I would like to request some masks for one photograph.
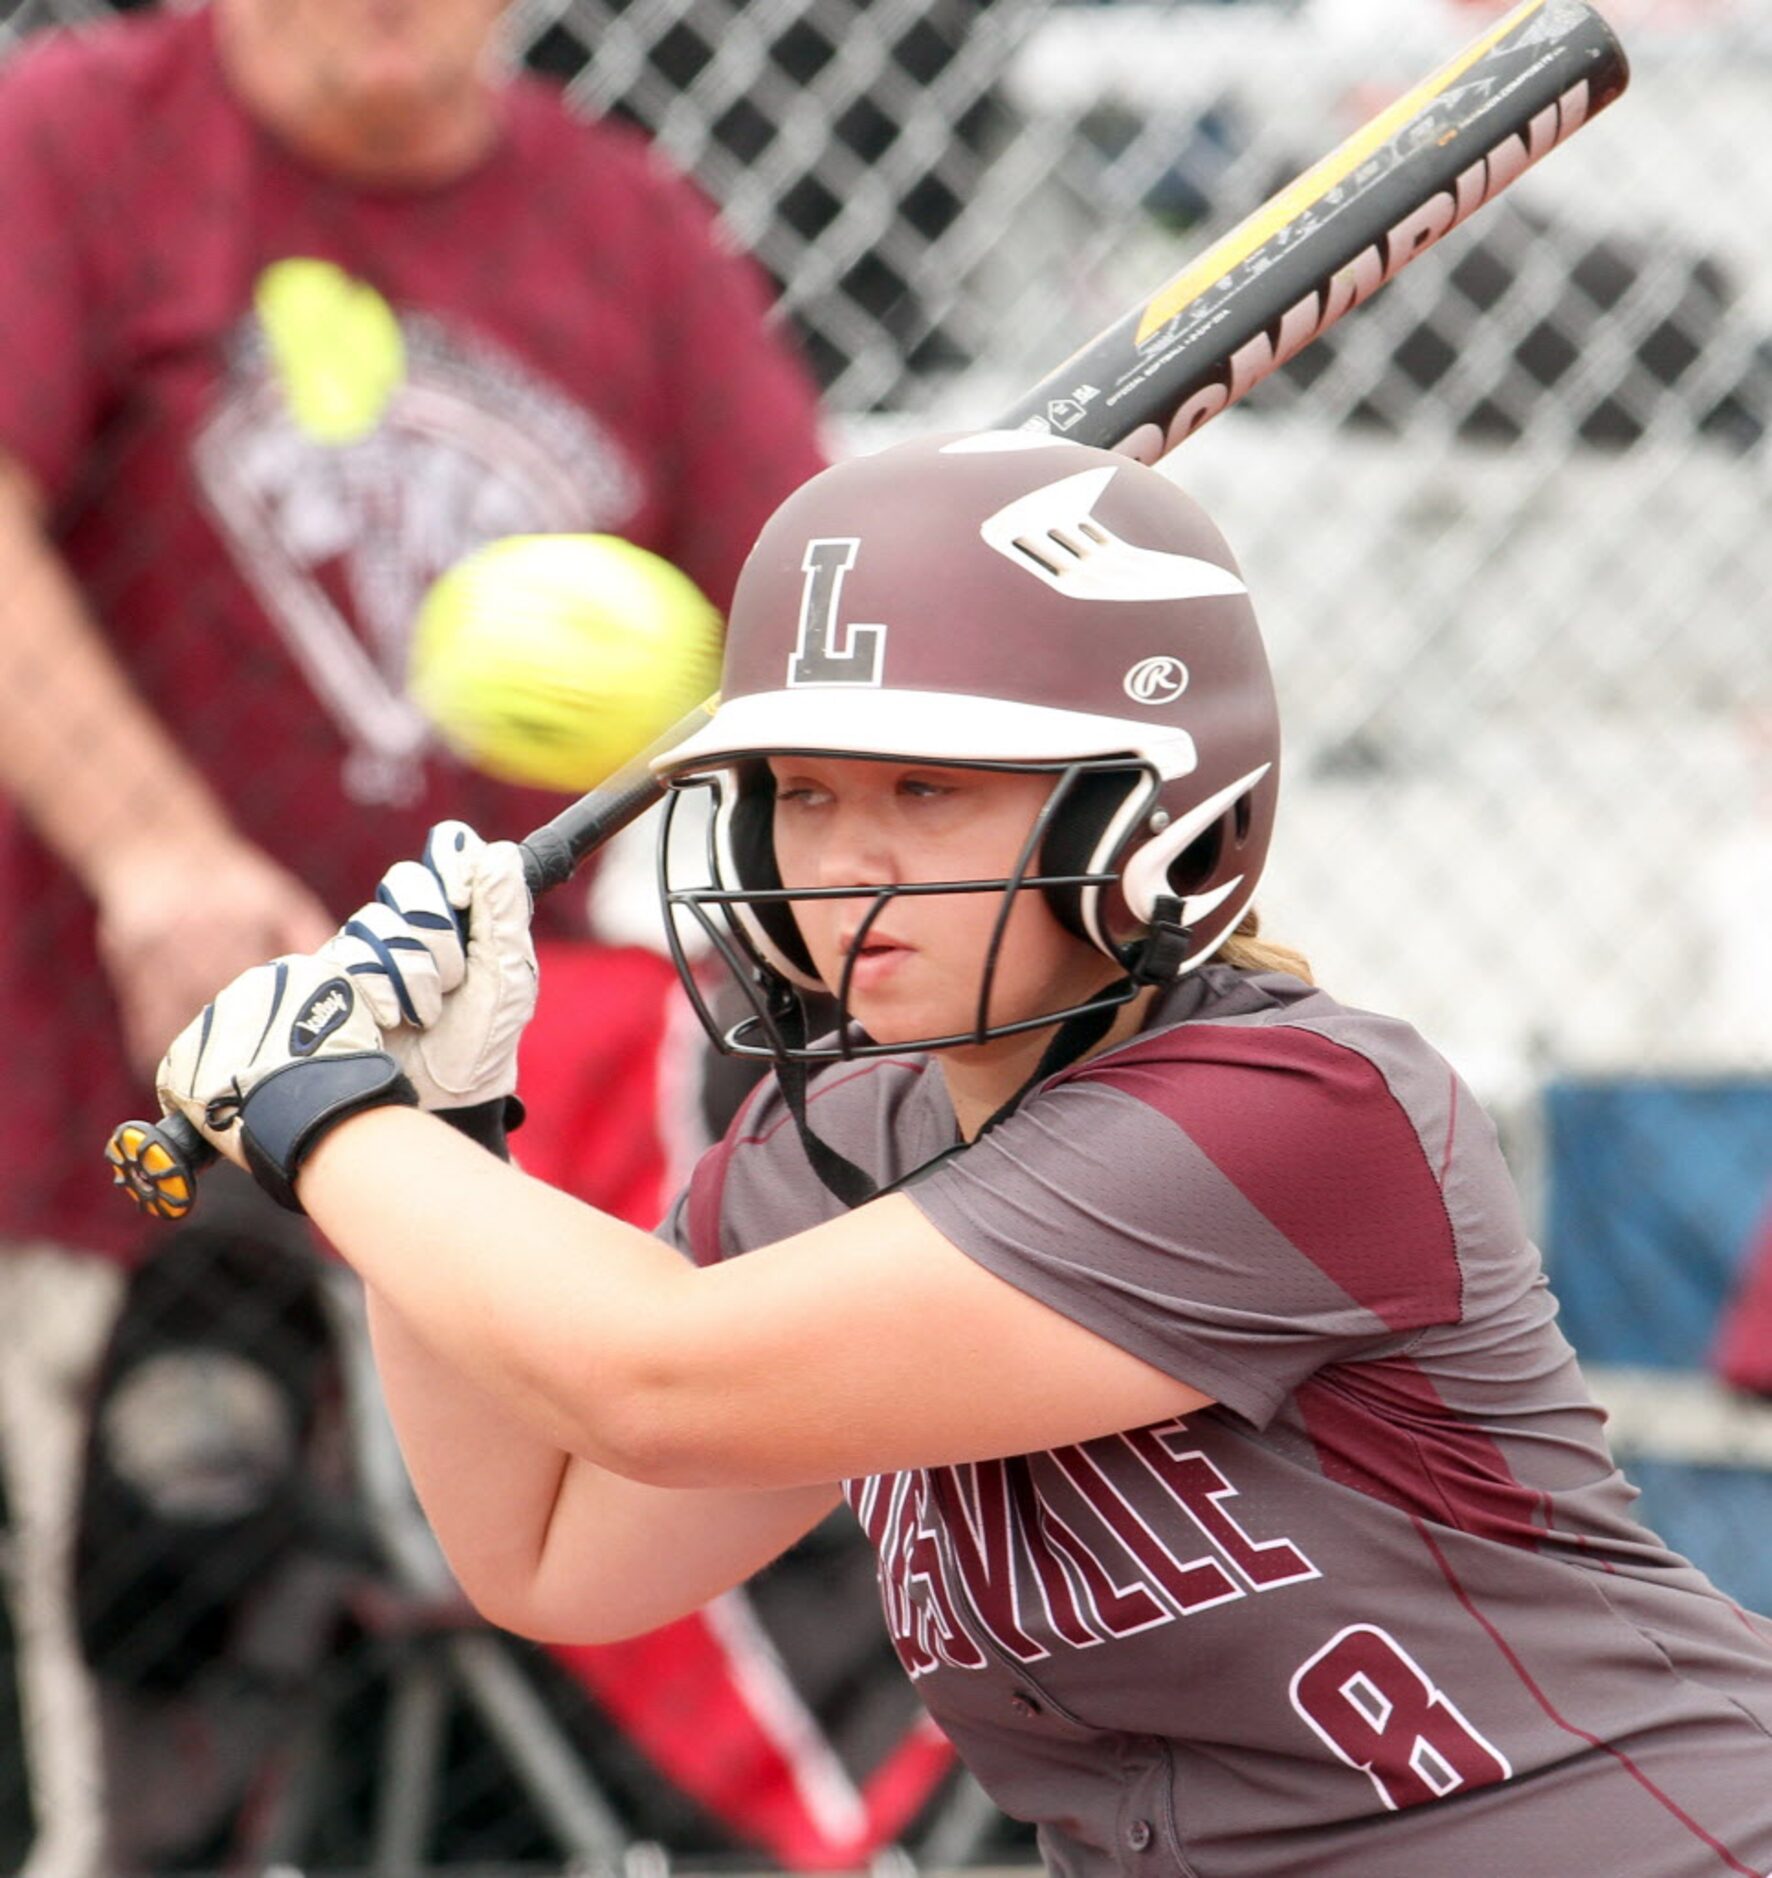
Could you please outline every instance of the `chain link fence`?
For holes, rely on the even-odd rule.
[[[1772,100],[1772,29],[1753,0],[1619,0],[1613,14],[1636,72],[1625,100],[1165,465],[1216,515],[1241,557],[1273,650],[1288,735],[1288,780],[1263,916],[1342,997],[1402,1013],[1444,1047],[1496,1113],[1545,1239],[1573,1333],[1616,1392],[1620,1446],[1643,1457],[1648,1514],[1736,1594],[1766,1610],[1764,1413],[1704,1382],[1710,1338],[1772,1193],[1772,441],[1772,162],[1762,132]],[[575,105],[642,124],[720,205],[731,236],[760,257],[822,386],[837,449],[982,420],[1470,36],[1497,8],[1439,0],[1246,0],[1048,5],[1047,0],[517,0],[507,21],[513,53],[564,82]],[[341,1867],[405,1848],[469,1863],[597,1852],[545,1750],[512,1781],[508,1708],[455,1670],[454,1697],[389,1670],[391,1644],[362,1636],[326,1742],[334,1789],[348,1798],[321,1849]],[[644,1812],[648,1779],[571,1683],[525,1662],[533,1741],[596,1742],[595,1785]],[[335,1718],[355,1714],[392,1768],[428,1743],[447,1778],[424,1827],[378,1811],[378,1783]],[[947,1787],[922,1827],[942,1859],[1026,1851]],[[98,0],[21,0],[0,24],[0,51],[30,31],[103,17]],[[714,1857],[720,1837],[664,1807],[648,1831]],[[108,1592],[151,1632],[158,1619],[113,1557]],[[1678,1370],[1671,1396],[1643,1377]]]
[[[1772,400],[1772,309],[1751,147],[1765,103],[1772,38],[1749,6],[1639,5],[1620,10],[1637,77],[1627,100],[1168,465],[1221,519],[1249,569],[1285,691],[1292,780],[1269,921],[1300,937],[1335,984],[1415,1016],[1492,1095],[1510,1095],[1552,1070],[1763,1069],[1772,1046],[1772,994],[1745,983],[1755,847],[1767,839],[1768,763],[1763,449]],[[632,113],[725,205],[727,225],[771,267],[848,444],[990,414],[1463,40],[1483,7],[1283,4],[1037,5],[1020,0],[861,5],[849,0],[528,0],[513,23],[588,109]]]

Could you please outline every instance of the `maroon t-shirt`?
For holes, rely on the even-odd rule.
[[[310,166],[248,117],[223,83],[209,14],[152,14],[34,41],[0,73],[0,446],[24,461],[49,495],[55,534],[131,678],[255,840],[303,877],[342,917],[444,813],[514,837],[558,810],[561,798],[498,787],[438,757],[402,690],[407,634],[417,602],[434,575],[484,540],[517,532],[614,531],[664,554],[724,606],[749,543],[774,504],[820,466],[814,391],[799,364],[765,329],[766,283],[724,244],[703,201],[631,132],[573,118],[549,85],[520,79],[504,90],[498,145],[471,173],[443,187],[407,191],[352,188]],[[0,1115],[10,1166],[0,1189],[0,1241],[27,1235],[124,1250],[140,1230],[108,1187],[99,1150],[114,1123],[151,1100],[124,1071],[86,899],[0,804],[0,1023],[9,1044]],[[262,323],[254,308],[294,260],[321,296]],[[152,816],[152,802],[124,800],[118,815]]]
[[[985,1787],[1011,1815],[1038,1822],[1047,1862],[1062,1874],[1185,1873],[1197,1878],[1402,1878],[1479,1873],[1669,1878],[1772,1872],[1772,1625],[1735,1607],[1637,1521],[1527,1236],[1492,1126],[1447,1064],[1403,1023],[1348,1008],[1291,978],[1210,965],[1176,989],[1140,1035],[1043,1085],[1003,1124],[905,1189],[945,1238],[1006,1280],[1217,1401],[1199,1414],[1068,1448],[848,1481],[846,1495],[877,1550],[887,1623],[907,1673]],[[666,1230],[700,1262],[736,1255],[835,1216],[778,1095],[766,1087],[700,1166]],[[909,1056],[829,1068],[810,1089],[815,1131],[881,1181],[901,1178],[954,1144],[955,1120],[933,1061]]]

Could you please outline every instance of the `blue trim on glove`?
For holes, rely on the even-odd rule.
[[[240,1110],[241,1142],[248,1165],[257,1183],[288,1211],[303,1212],[294,1185],[302,1163],[327,1132],[343,1120],[376,1106],[417,1106],[417,1092],[392,1057],[380,1051],[294,1061],[278,1068],[253,1087]]]
[[[416,1028],[420,1027],[420,1018],[407,989],[403,975],[393,954],[397,949],[425,955],[429,951],[419,939],[385,939],[354,917],[345,923],[342,934],[356,939],[376,955],[375,962],[363,962],[347,967],[348,975],[383,975],[388,979],[398,1001],[403,1021]],[[400,914],[411,925],[439,925],[437,921],[418,914]],[[401,911],[378,893],[378,898],[397,912]]]

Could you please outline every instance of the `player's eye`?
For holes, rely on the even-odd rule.
[[[797,808],[813,807],[829,800],[829,791],[803,779],[786,779],[776,785],[774,800],[779,805]]]

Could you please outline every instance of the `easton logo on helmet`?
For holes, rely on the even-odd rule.
[[[881,686],[887,628],[883,623],[841,625],[839,617],[843,578],[858,556],[860,540],[853,538],[816,538],[808,542],[801,564],[804,571],[797,642],[788,664],[787,685],[791,687],[836,685]]]
[[[1123,682],[1124,693],[1136,703],[1157,706],[1172,702],[1181,696],[1189,683],[1188,667],[1174,655],[1155,655],[1139,661],[1129,669]]]

